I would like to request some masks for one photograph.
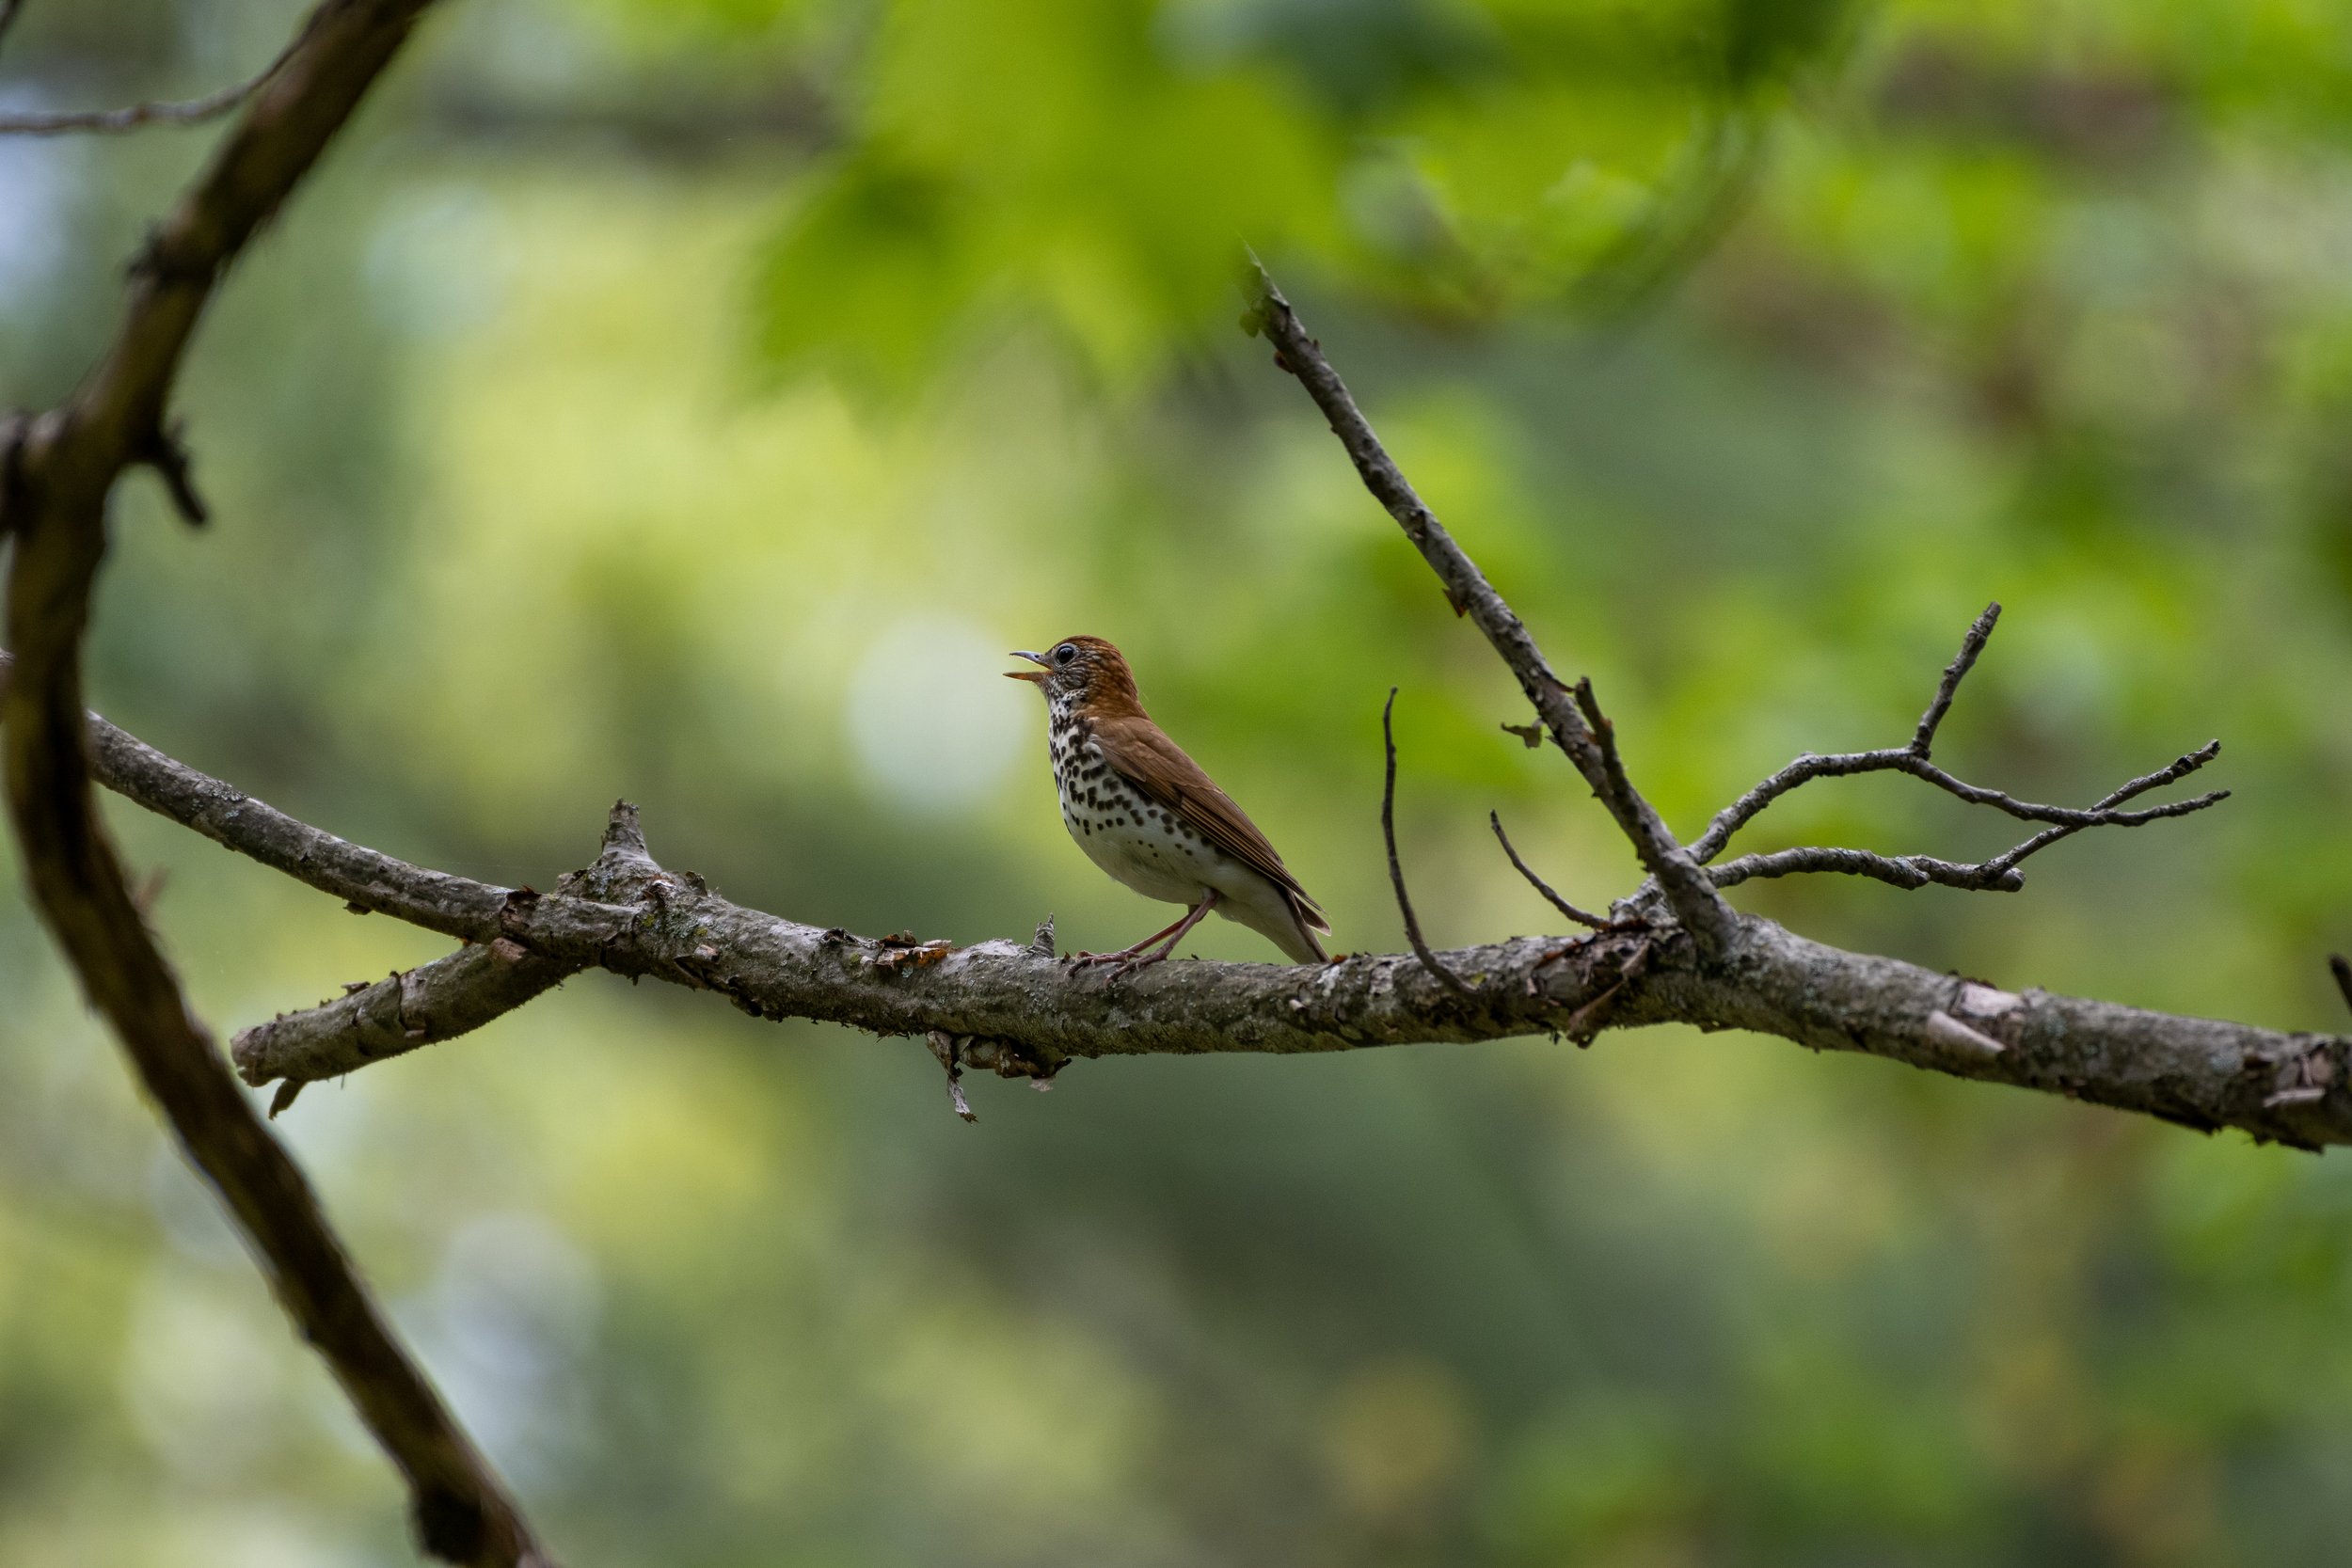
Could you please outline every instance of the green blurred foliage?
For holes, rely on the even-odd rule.
[[[1355,950],[1401,945],[1377,846],[1379,699],[1398,683],[1404,849],[1426,926],[1452,943],[1547,922],[1486,838],[1487,809],[1581,902],[1629,888],[1630,858],[1556,760],[1498,732],[1521,706],[1290,383],[1233,326],[1242,242],[1280,276],[1421,486],[1567,668],[1592,673],[1645,786],[1683,831],[1791,753],[1899,738],[1981,604],[2010,610],[1938,752],[1971,777],[2078,801],[2219,733],[2221,812],[2056,848],[2011,897],[1791,882],[1738,896],[1816,935],[1987,977],[2307,1029],[2342,1025],[2320,955],[2352,943],[2352,18],[2328,0],[2138,4],[1072,0],[485,0],[452,7],[226,292],[181,398],[217,525],[183,531],[142,477],[126,485],[90,658],[99,704],[151,740],[337,831],[430,863],[539,886],[585,856],[615,794],[642,801],[656,851],[742,899],[812,921],[972,938],[1025,933],[1050,910],[1068,945],[1122,942],[1156,920],[1068,846],[1052,807],[1032,694],[996,678],[1001,651],[1085,628],[1126,646],[1156,712],[1270,831]],[[310,1093],[283,1123],[378,1287],[570,1561],[602,1564],[2333,1564],[2352,1526],[2352,1182],[2344,1164],[1754,1039],[1676,1033],[1271,1060],[1082,1064],[1047,1097],[983,1082],[963,1127],[924,1052],[588,977],[479,1036]],[[392,1482],[166,1141],[19,901],[0,920],[0,1562],[359,1564],[405,1561]],[[0,397],[54,401],[104,341],[124,253],[203,153],[202,134],[0,146]],[[220,1032],[441,949],[121,808],[114,818],[201,1014]],[[0,52],[0,94],[60,105],[203,89],[267,57],[296,12],[288,0],[36,0]],[[1862,780],[1779,805],[1752,838],[1980,853],[2007,829],[1895,782]],[[1200,953],[1264,958],[1256,938],[1213,924]]]

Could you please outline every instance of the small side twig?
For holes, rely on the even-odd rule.
[[[1603,777],[1601,793],[1613,802],[1637,797],[1627,774],[1614,739],[1613,726],[1597,705],[1589,676],[1580,676],[1571,689],[1576,705],[1589,728],[1597,746]]]
[[[1499,813],[1490,810],[1490,826],[1512,864],[1533,888],[1571,922],[1596,929],[1607,929],[1610,923],[1607,918],[1585,911],[1565,899],[1524,862],[1508,838],[1499,818]]]
[[[139,460],[154,469],[164,484],[176,512],[188,526],[200,529],[208,523],[211,512],[194,483],[191,461],[178,426],[155,429],[138,453]]]
[[[959,1037],[949,1032],[934,1029],[927,1033],[927,1043],[944,1069],[951,1109],[958,1117],[968,1124],[977,1122],[977,1114],[971,1107],[961,1083],[963,1066],[962,1049],[970,1037]]]
[[[1383,734],[1386,763],[1381,820],[1391,881],[1408,941],[1419,961],[1452,990],[1466,999],[1474,999],[1470,988],[1438,960],[1424,939],[1410,902],[1397,849],[1393,822],[1393,803],[1397,768],[1397,754],[1392,734],[1392,710],[1398,689],[1392,686],[1383,710]]]
[[[1989,806],[2020,820],[2047,824],[2042,831],[1987,861],[1964,864],[1927,856],[1889,856],[1854,848],[1812,847],[1743,856],[1708,869],[1717,889],[1752,879],[1820,872],[1859,875],[1908,889],[1934,884],[1972,891],[2016,891],[2025,883],[2018,864],[2045,847],[2090,827],[2132,827],[2201,811],[2229,798],[2226,790],[2136,810],[2119,809],[2136,797],[2191,774],[2219,755],[2217,739],[2122,786],[2087,809],[2036,803],[1959,779],[1930,759],[1933,739],[1963,680],[1984,649],[2002,611],[1998,602],[1989,605],[1972,625],[1906,745],[1866,752],[1800,756],[1724,808],[1690,849],[1702,865],[1712,862],[1738,832],[1783,796],[1814,780],[1875,772],[1903,772],[1972,804]]]
[[[151,125],[194,125],[215,119],[235,109],[273,80],[309,40],[310,29],[306,26],[256,76],[193,100],[144,102],[113,109],[68,111],[34,111],[0,114],[0,135],[41,136],[82,133],[120,134]],[[0,34],[14,19],[23,0],[0,0]]]
[[[2003,609],[1996,600],[1989,604],[1971,626],[1956,657],[1948,665],[1929,705],[1916,727],[1909,750],[1923,760],[1930,756],[1935,734],[1957,694],[1960,684],[1975,664],[1990,638]]]
[[[2330,970],[2348,1008],[2352,1008],[2352,963],[2343,954],[2330,955],[2329,963]]]

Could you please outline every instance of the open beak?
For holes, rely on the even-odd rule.
[[[1004,672],[1006,677],[1043,686],[1046,676],[1041,671]],[[1046,665],[1047,661],[1044,655],[1036,652],[1015,649],[1010,656],[1029,660],[1041,666]]]

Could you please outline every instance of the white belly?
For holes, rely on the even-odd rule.
[[[1105,768],[1101,774],[1073,781],[1076,788],[1063,791],[1063,817],[1072,837],[1099,868],[1137,893],[1153,899],[1187,905],[1197,904],[1210,887],[1225,892],[1229,858],[1179,819]]]

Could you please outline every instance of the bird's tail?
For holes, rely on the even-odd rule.
[[[1291,930],[1275,939],[1289,958],[1299,963],[1329,962],[1329,955],[1317,938],[1317,931],[1329,932],[1329,923],[1311,901],[1285,890],[1288,908],[1292,916]]]

